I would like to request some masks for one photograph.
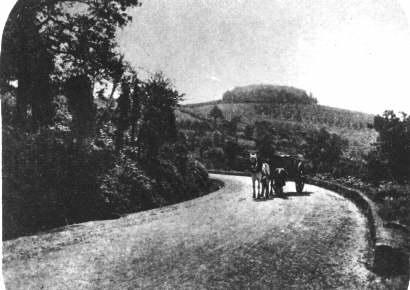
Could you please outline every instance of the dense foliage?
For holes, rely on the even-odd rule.
[[[301,104],[316,104],[317,100],[311,96],[310,96],[304,91],[296,88],[283,86],[265,85],[251,85],[243,87],[237,87],[232,90],[225,92],[222,99],[225,102],[249,102],[256,103],[254,102],[269,103],[278,103]]]
[[[69,100],[74,118],[79,115],[80,121],[86,120],[87,125],[92,122],[90,115],[83,118],[82,113],[88,114],[92,109],[92,93],[95,82],[107,79],[113,82],[115,87],[121,78],[123,64],[116,48],[115,34],[118,28],[125,26],[131,19],[126,9],[140,5],[138,0],[99,1],[35,0],[20,0],[14,7],[6,24],[3,37],[0,62],[1,83],[3,91],[9,89],[10,81],[15,81],[18,85],[16,91],[16,106],[15,119],[24,125],[31,126],[51,125],[53,113],[52,101],[54,96],[57,92],[68,91],[66,96]],[[81,87],[81,96],[71,93],[75,87]]]
[[[340,159],[342,155],[344,148],[347,147],[347,140],[343,139],[338,135],[329,133],[326,129],[322,128],[321,130],[312,132],[305,137],[307,142],[304,147],[304,154],[306,159],[309,160],[310,166],[313,172],[331,172],[338,167]]]
[[[217,106],[212,106],[208,115],[210,120],[195,119],[195,113],[181,109],[188,114],[179,114],[179,125],[187,133],[189,150],[211,168],[241,170],[247,170],[249,150],[257,150],[262,159],[268,159],[276,153],[284,153],[294,155],[303,155],[306,160],[308,170],[312,172],[326,172],[342,165],[334,174],[342,174],[359,170],[343,157],[348,141],[335,134],[328,132],[325,128],[308,130],[295,124],[283,123],[275,123],[261,120],[251,124],[243,123],[243,116],[233,115],[229,121],[224,118]],[[217,115],[218,123],[212,118]]]
[[[267,121],[272,124],[278,134],[275,143],[284,148],[291,153],[300,153],[300,148],[303,142],[305,135],[312,131],[316,131],[326,127],[327,131],[338,135],[349,142],[343,154],[356,160],[363,159],[363,155],[369,152],[372,148],[371,144],[376,141],[377,133],[374,129],[368,128],[368,124],[372,123],[374,116],[368,114],[317,105],[295,104],[284,103],[280,104],[258,103],[218,103],[216,105],[222,112],[225,117],[229,119],[233,116],[241,116],[240,129],[245,129],[244,127],[249,126],[246,139],[253,139],[249,134],[249,130],[256,122],[263,121]],[[196,119],[203,121],[215,104],[199,104],[195,105],[188,105],[183,107],[184,115],[182,119],[189,117],[192,121]],[[276,148],[280,151],[282,148]]]
[[[370,178],[375,180],[380,179],[389,179],[391,178],[401,183],[406,181],[410,181],[410,117],[403,113],[401,117],[395,115],[395,113],[391,111],[385,111],[382,116],[376,116],[374,119],[374,128],[379,134],[374,150],[368,156]]]
[[[146,209],[188,199],[205,193],[209,186],[208,173],[203,166],[188,155],[188,144],[185,135],[179,132],[176,122],[175,111],[182,96],[162,74],[156,74],[145,80],[139,79],[135,71],[124,61],[116,48],[115,31],[131,20],[126,8],[138,6],[138,0],[97,1],[33,0],[23,0],[18,2],[8,20],[2,45],[0,81],[1,85],[3,128],[3,235],[6,239],[56,226],[93,219],[115,217],[125,213]]]

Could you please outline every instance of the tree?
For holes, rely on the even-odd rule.
[[[238,156],[241,152],[241,148],[238,143],[230,140],[228,140],[225,144],[223,148],[226,156],[227,164],[231,169],[234,169],[236,166],[237,162],[237,158]]]
[[[215,169],[218,168],[224,168],[225,166],[225,153],[222,147],[212,147],[208,149],[203,153],[205,159],[208,164],[208,166]]]
[[[385,164],[384,165],[388,172],[387,173],[399,182],[403,182],[406,180],[410,180],[410,117],[403,113],[401,117],[396,116],[393,111],[385,111],[382,116],[377,115],[374,119],[374,128],[379,134],[375,149],[375,153],[371,154],[371,158],[372,164],[377,163]]]
[[[201,160],[203,157],[203,153],[211,147],[212,147],[214,142],[212,138],[208,136],[203,136],[205,137],[201,137],[199,141],[199,153]]]
[[[140,82],[136,76],[134,77],[132,85],[133,89],[131,95],[132,106],[131,113],[131,120],[130,118],[131,126],[131,141],[133,144],[137,135],[138,127],[138,121],[141,117],[141,95],[142,97],[141,87],[142,83]]]
[[[342,155],[344,149],[348,145],[348,141],[342,138],[336,134],[332,134],[328,132],[324,127],[320,131],[313,131],[309,133],[306,137],[306,144],[304,149],[305,153],[305,157],[312,162],[313,169],[320,172],[327,171],[331,171],[340,159]]]
[[[95,115],[96,109],[94,104],[93,95],[91,89],[90,79],[85,76],[77,76],[69,79],[65,84],[65,88],[64,90],[66,98],[67,98],[68,108],[73,117],[72,125],[75,139],[76,137],[81,144],[87,136],[90,136],[93,131],[95,122]]]
[[[272,127],[270,123],[266,121],[255,122],[256,134],[256,147],[259,152],[259,156],[263,159],[267,159],[272,157],[271,156],[275,153],[275,150],[273,142],[273,131]]]
[[[90,86],[86,91],[93,91],[93,84],[103,79],[107,79],[114,82],[114,88],[122,71],[122,59],[116,49],[115,33],[117,29],[125,26],[131,19],[125,9],[139,5],[138,0],[98,0],[94,1],[72,0],[19,0],[12,11],[5,27],[0,60],[0,82],[3,90],[10,89],[9,84],[13,81],[17,82],[16,99],[16,119],[20,121],[29,119],[40,124],[45,124],[51,121],[52,90],[58,91],[65,87],[65,82],[72,82],[74,78],[88,78]]]
[[[117,127],[116,132],[116,136],[115,140],[116,146],[117,151],[119,151],[123,145],[124,133],[130,126],[131,121],[130,117],[131,111],[131,99],[130,97],[131,93],[130,84],[126,81],[124,81],[121,86],[121,93],[117,101],[117,116],[115,120],[116,126]]]
[[[234,116],[227,124],[227,133],[232,136],[234,136],[236,140],[238,139],[237,132],[239,123],[241,122],[241,117],[239,116]]]
[[[213,120],[214,128],[216,128],[216,124],[218,119],[223,120],[224,118],[223,113],[216,104],[214,106],[209,113],[209,115]]]
[[[164,143],[176,141],[177,135],[176,119],[174,110],[183,96],[176,91],[172,86],[170,80],[165,78],[161,73],[155,75],[143,85],[143,92],[142,99],[143,105],[141,125],[138,138],[139,140],[139,145],[142,146],[146,157],[150,159],[157,156],[160,148]]]
[[[249,124],[247,126],[246,124],[244,131],[244,135],[246,139],[253,139],[254,130],[254,126]]]

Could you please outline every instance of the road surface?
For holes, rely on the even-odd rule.
[[[175,289],[248,289],[262,288],[271,289],[328,289],[332,288],[347,289],[363,289],[377,287],[377,279],[366,267],[369,255],[368,231],[365,218],[351,202],[332,192],[307,184],[303,196],[295,193],[294,183],[287,183],[285,190],[287,198],[276,198],[266,201],[254,201],[251,197],[251,183],[248,177],[213,175],[225,182],[225,187],[206,196],[179,204],[134,214],[115,220],[90,222],[68,226],[52,232],[6,241],[3,245],[3,272],[7,289]]]

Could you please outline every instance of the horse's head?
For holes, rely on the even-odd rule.
[[[257,154],[255,153],[250,153],[249,157],[250,163],[250,168],[251,172],[256,172],[258,169],[258,163]]]

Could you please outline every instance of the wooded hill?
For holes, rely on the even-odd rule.
[[[181,107],[178,116],[179,121],[188,120],[194,121],[195,117],[199,121],[209,118],[209,113],[215,105],[222,111],[225,119],[229,121],[236,116],[240,116],[240,123],[239,128],[244,130],[247,125],[253,125],[259,121],[268,121],[279,131],[287,131],[287,135],[299,135],[311,130],[317,130],[323,128],[348,140],[349,145],[346,150],[347,155],[356,158],[370,150],[371,144],[375,142],[377,134],[373,129],[368,128],[368,124],[373,124],[374,115],[326,106],[318,104],[317,100],[303,90],[291,87],[267,85],[251,85],[243,87],[238,87],[224,93],[222,100],[210,102],[185,105]]]
[[[261,85],[251,85],[239,87],[236,87],[232,90],[228,91],[223,94],[222,100],[225,102],[242,102],[249,103],[247,102],[270,103],[274,103],[281,104],[279,103],[298,104],[317,104],[317,100],[310,95],[310,96],[303,90],[297,88],[285,86],[280,86],[260,84]]]

